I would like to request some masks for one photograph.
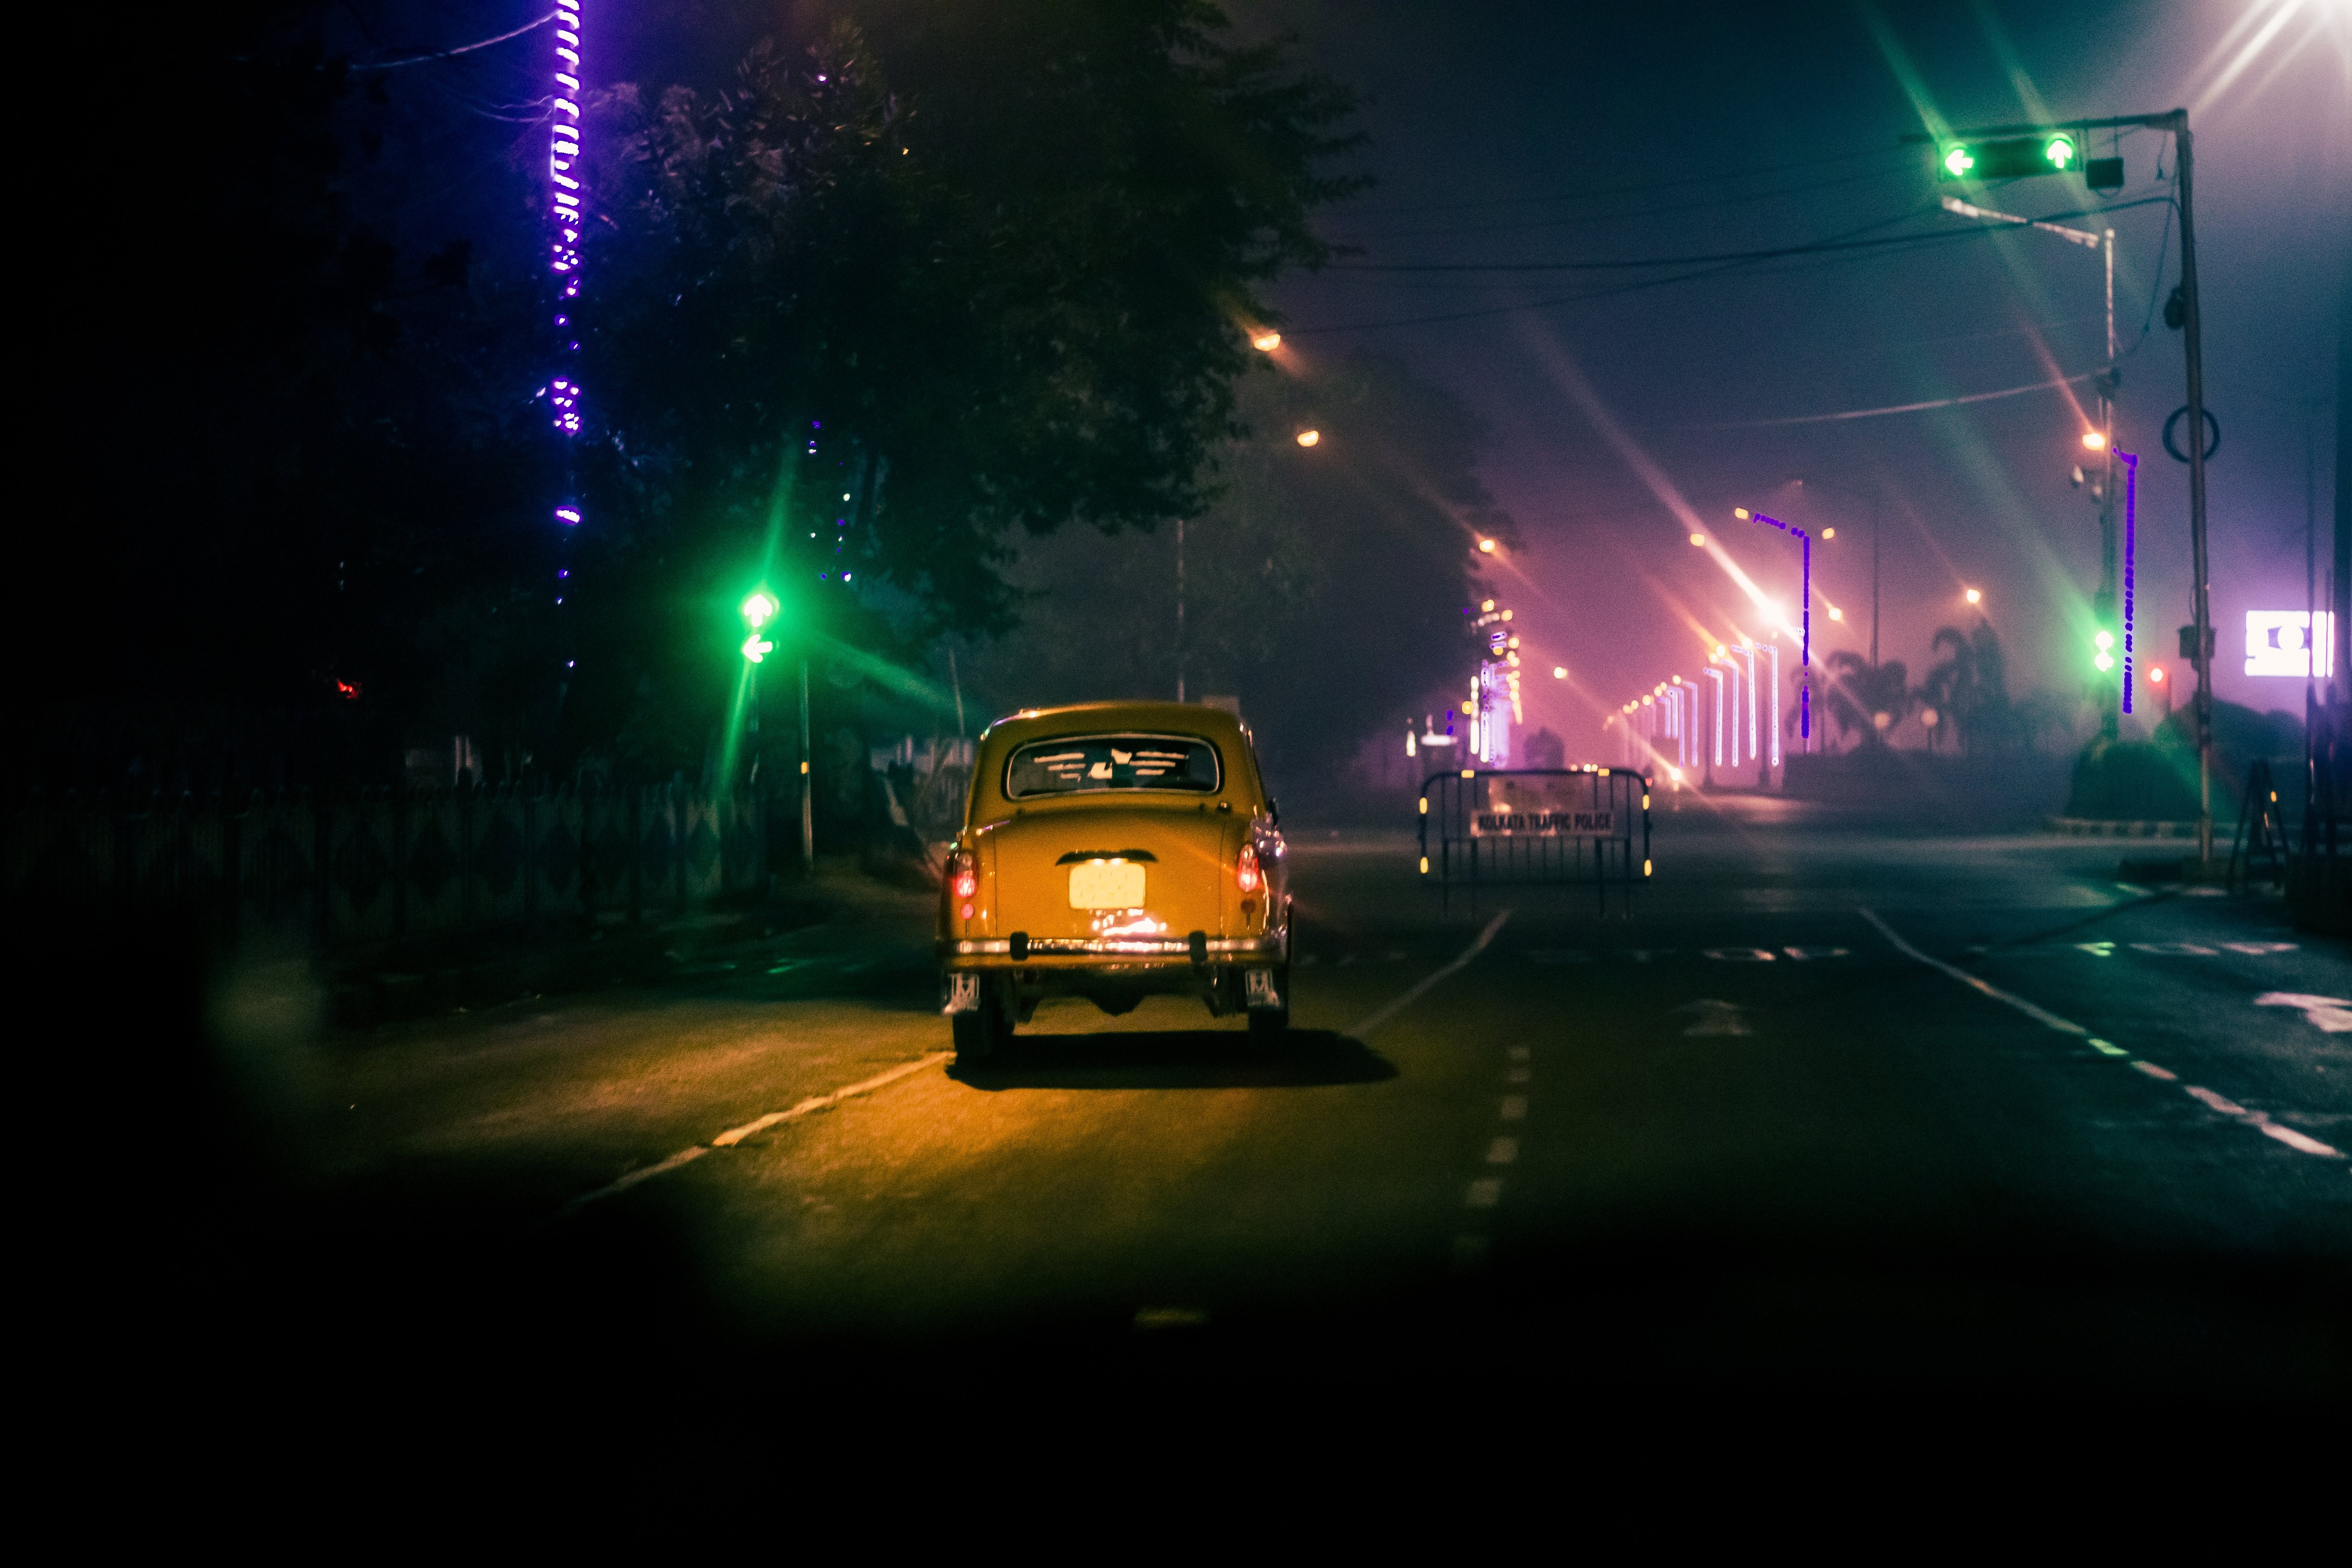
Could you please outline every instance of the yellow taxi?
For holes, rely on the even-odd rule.
[[[945,869],[938,931],[943,1000],[959,1060],[982,1061],[1002,1051],[1046,995],[1083,996],[1114,1016],[1132,1010],[1147,994],[1194,995],[1216,1016],[1245,1012],[1253,1037],[1275,1038],[1288,1027],[1290,902],[1276,806],[1260,776],[1250,732],[1236,716],[1220,710],[1171,702],[1115,702],[1024,711],[992,724],[979,740],[964,821]]]

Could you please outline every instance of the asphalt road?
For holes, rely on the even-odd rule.
[[[457,1367],[652,1390],[938,1373],[1260,1390],[1296,1378],[1363,1390],[1482,1375],[1507,1349],[1512,1375],[1627,1396],[2066,1393],[2150,1404],[2341,1402],[2352,1384],[2352,969],[2344,948],[2290,931],[2278,903],[2119,883],[2116,846],[2037,837],[1971,837],[1823,820],[1777,801],[1689,802],[1658,816],[1654,881],[1604,919],[1586,890],[1509,889],[1442,914],[1402,838],[1299,833],[1292,876],[1301,914],[1292,1039],[1270,1055],[1192,1005],[1157,1000],[1123,1017],[1049,1003],[999,1067],[954,1068],[928,961],[928,900],[868,889],[832,922],[701,957],[663,983],[340,1034],[320,1031],[298,965],[243,971],[213,1010],[243,1106],[208,1146],[242,1149],[239,1171],[195,1205],[189,1291],[220,1309],[189,1334],[256,1363],[405,1381]]]

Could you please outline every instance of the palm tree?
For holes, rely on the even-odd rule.
[[[1821,685],[1822,706],[1845,737],[1858,732],[1864,745],[1885,745],[1886,732],[1911,710],[1912,700],[1905,663],[1895,659],[1873,667],[1863,655],[1848,649],[1830,653],[1824,662],[1826,676]]]
[[[1949,653],[1927,672],[1917,695],[1922,706],[1932,706],[1951,726],[1958,742],[1971,752],[1982,751],[2013,736],[2017,720],[2006,689],[2005,659],[1997,637],[1988,622],[1982,619],[1972,633],[1949,626],[1939,628],[1931,638],[1931,649]]]

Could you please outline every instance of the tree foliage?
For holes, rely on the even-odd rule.
[[[597,111],[623,152],[599,173],[605,227],[590,257],[598,300],[588,368],[594,461],[583,480],[604,521],[600,581],[619,583],[633,620],[606,627],[618,674],[657,695],[635,710],[675,713],[679,689],[707,689],[725,656],[725,605],[755,580],[782,590],[793,625],[866,646],[948,628],[986,633],[1011,624],[1016,602],[1003,575],[1019,540],[1078,521],[1109,532],[1199,511],[1207,458],[1234,428],[1233,384],[1250,356],[1244,330],[1269,314],[1252,290],[1286,267],[1317,264],[1328,254],[1307,223],[1313,207],[1350,187],[1318,166],[1345,146],[1346,93],[1290,66],[1281,49],[1223,45],[1217,13],[1192,0],[1023,0],[985,7],[854,4],[834,8],[805,35],[764,39],[742,59],[731,87],[614,89]]]
[[[1180,637],[1175,531],[1045,541],[1027,551],[1016,577],[1030,595],[1022,627],[975,650],[971,678],[1000,710],[1064,701],[1175,694],[1181,667],[1187,696],[1236,695],[1274,766],[1296,758],[1304,771],[1336,772],[1367,734],[1394,729],[1448,696],[1475,658],[1462,609],[1480,594],[1469,573],[1476,537],[1515,534],[1475,474],[1484,430],[1455,401],[1389,361],[1362,358],[1306,374],[1269,368],[1242,383],[1240,433],[1216,452],[1217,499],[1183,526],[1183,624]],[[1308,427],[1321,436],[1311,448],[1294,438]]]
[[[558,371],[543,256],[544,128],[480,115],[430,67],[365,74],[348,66],[352,16],[310,0],[253,0],[155,20],[142,46],[203,89],[174,106],[167,178],[142,116],[71,114],[89,132],[60,163],[60,209],[88,213],[59,289],[80,333],[59,375],[70,495],[13,576],[20,595],[92,590],[127,613],[10,617],[70,696],[94,703],[320,710],[379,758],[395,758],[404,731],[462,729],[541,763],[617,745],[648,763],[692,764],[733,687],[732,604],[763,574],[791,600],[794,626],[886,654],[945,627],[1002,627],[1017,607],[1002,577],[1018,540],[1075,523],[1118,531],[1198,511],[1206,457],[1227,439],[1261,284],[1328,254],[1308,222],[1316,206],[1350,187],[1325,162],[1349,145],[1347,93],[1270,47],[1238,47],[1199,0],[1013,0],[983,6],[835,0],[790,9],[725,83],[652,81],[596,95],[598,179],[582,351],[588,426],[567,460],[531,391]],[[566,556],[549,513],[569,482],[591,517]]]

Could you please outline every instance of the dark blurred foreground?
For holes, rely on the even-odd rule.
[[[2071,1423],[2340,1409],[2352,1395],[2352,1277],[2337,1263],[2089,1248],[1993,1192],[1955,1202],[1908,1236],[1822,1223],[1718,1234],[1681,1224],[1552,1235],[1465,1277],[1438,1266],[1383,1294],[1275,1294],[1211,1321],[1146,1322],[1108,1285],[1018,1322],[884,1331],[779,1329],[716,1279],[692,1207],[663,1184],[568,1219],[490,1184],[369,1186],[328,1179],[319,1068],[328,1042],[319,981],[299,954],[230,953],[160,912],[105,928],[20,931],[18,994],[59,1000],[47,1058],[66,1063],[67,1092],[48,1098],[70,1164],[54,1333],[94,1399],[136,1398],[149,1431],[199,1440],[226,1418],[263,1424],[262,1447],[309,1458],[398,1452],[413,1462],[505,1450],[519,1468],[578,1461],[684,1420],[710,1435],[741,1430],[762,1450],[827,1452],[844,1431],[946,1436],[1043,1430],[1056,1447],[1082,1431],[1176,1435],[1264,1424],[1304,1435],[1361,1421],[1406,1444],[1437,1440],[1431,1421],[1521,1419],[1548,1400],[1618,1432],[1670,1435],[1690,1421],[1755,1423],[1850,1443],[1858,1419],[1937,1444],[2035,1411]]]

